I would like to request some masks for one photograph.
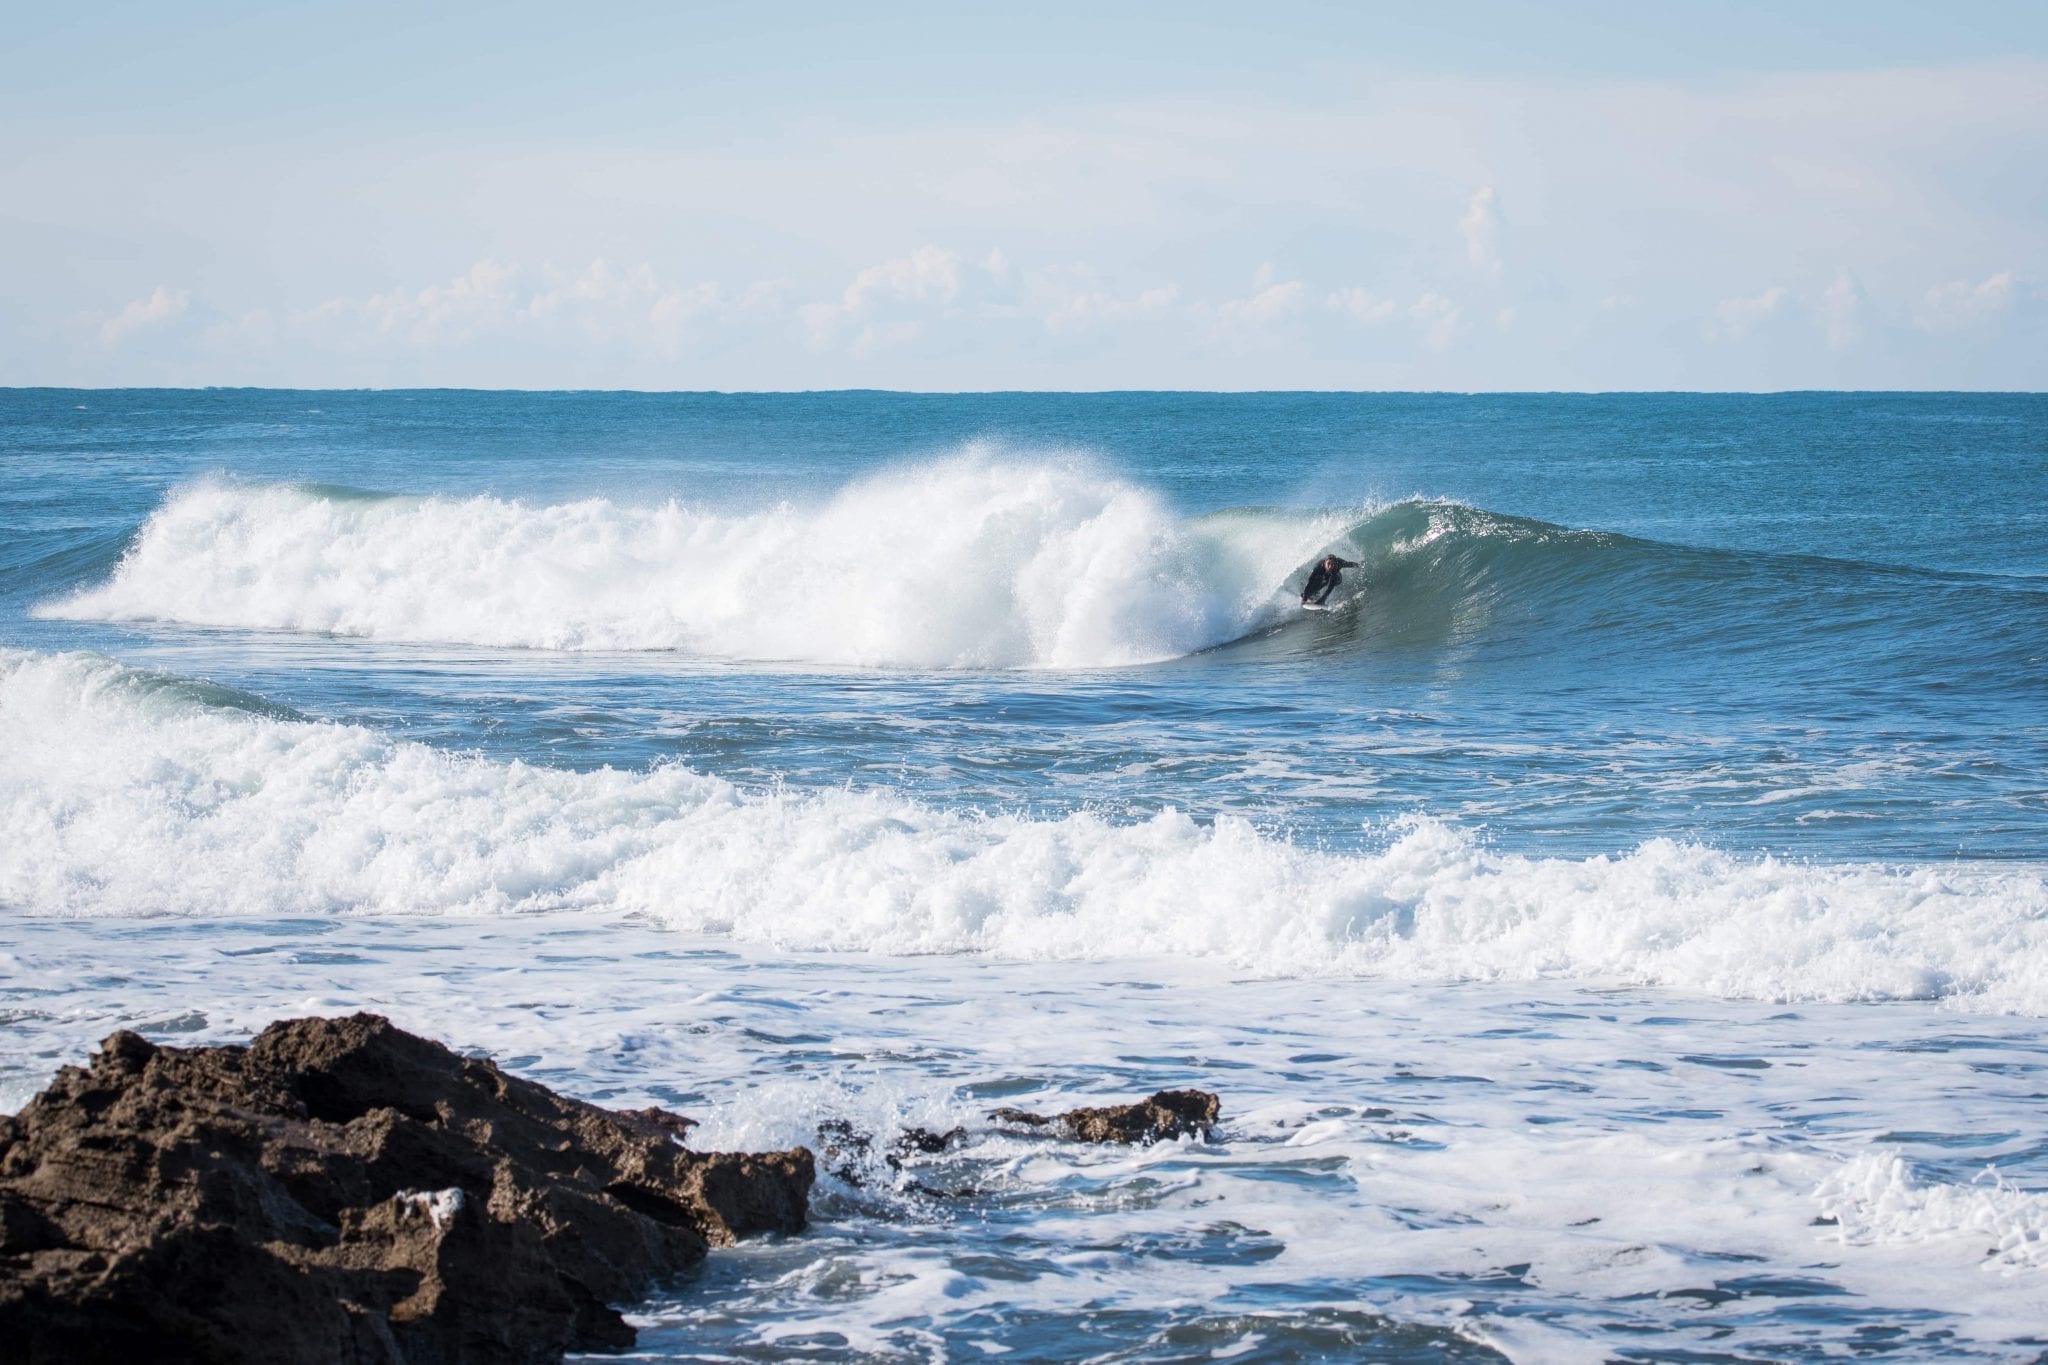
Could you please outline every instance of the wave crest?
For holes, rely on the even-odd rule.
[[[909,667],[1100,667],[1174,658],[1242,635],[1286,576],[1329,535],[1326,519],[1303,515],[1207,526],[1177,518],[1153,493],[1071,461],[1016,462],[977,453],[855,482],[821,505],[721,515],[676,503],[637,508],[600,499],[543,507],[491,497],[372,497],[307,486],[198,485],[176,492],[149,518],[107,583],[38,609],[43,616],[294,630],[389,640],[580,650],[676,649],[707,657]]]
[[[1440,820],[1413,819],[1379,853],[1340,854],[1297,845],[1230,817],[1204,825],[1170,809],[1133,823],[1082,813],[1056,819],[946,811],[886,791],[752,792],[678,766],[579,773],[453,754],[358,727],[263,714],[239,695],[175,686],[93,655],[0,654],[0,901],[26,912],[89,915],[491,914],[581,908],[637,912],[675,927],[796,948],[900,953],[971,952],[1018,959],[1213,958],[1271,976],[1350,974],[1411,979],[1601,979],[1660,985],[1716,996],[1786,1000],[1945,999],[1975,1007],[2048,1015],[2048,884],[2037,871],[1985,866],[1805,865],[1654,839],[1621,856],[1575,860],[1502,855]]]

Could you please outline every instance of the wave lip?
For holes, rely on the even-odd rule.
[[[681,650],[708,657],[930,668],[1104,667],[1174,658],[1239,636],[1324,533],[1316,519],[1269,520],[1256,528],[1205,528],[1174,516],[1153,493],[1070,461],[1004,461],[976,452],[859,481],[822,504],[722,516],[676,503],[637,508],[600,499],[538,507],[492,497],[372,497],[307,486],[201,484],[174,493],[145,523],[107,582],[37,609],[40,616],[304,631],[384,640],[572,650]]]
[[[1419,980],[1583,979],[1659,985],[1711,996],[1812,1001],[1934,999],[1979,1008],[2048,1016],[2048,883],[2038,871],[1988,866],[1807,865],[1654,840],[1619,856],[1578,860],[1502,855],[1440,820],[1413,819],[1377,854],[1340,854],[1299,846],[1230,817],[1204,825],[1170,809],[1133,823],[1082,813],[1055,820],[939,809],[886,791],[753,792],[679,766],[576,772],[453,754],[363,728],[265,713],[255,698],[126,668],[99,656],[0,653],[0,903],[27,913],[82,915],[504,914],[582,908],[640,913],[669,926],[806,950],[983,954],[1010,959],[1209,958],[1269,976],[1348,975]]]

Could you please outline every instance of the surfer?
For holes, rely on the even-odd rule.
[[[1356,562],[1344,560],[1333,554],[1324,557],[1312,571],[1301,592],[1301,602],[1303,606],[1322,605],[1341,581],[1341,569],[1360,567]]]

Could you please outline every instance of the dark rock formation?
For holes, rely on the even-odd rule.
[[[929,1128],[905,1128],[881,1153],[881,1163],[874,1152],[874,1134],[864,1132],[844,1119],[827,1119],[817,1126],[818,1157],[826,1173],[855,1189],[866,1189],[874,1179],[883,1179],[902,1195],[929,1195],[935,1199],[963,1199],[978,1192],[968,1187],[948,1189],[907,1178],[904,1167],[912,1156],[936,1156],[968,1141],[966,1128],[950,1128],[938,1135]]]
[[[957,1126],[942,1133],[937,1133],[922,1127],[912,1127],[903,1131],[893,1143],[892,1164],[900,1164],[900,1158],[915,1154],[932,1155],[945,1152],[966,1140],[968,1132],[962,1127]]]
[[[828,1119],[817,1126],[821,1161],[827,1173],[856,1189],[865,1188],[877,1171],[875,1164],[875,1138],[845,1119]],[[965,1142],[968,1132],[959,1126],[939,1134],[920,1126],[902,1130],[882,1154],[881,1161],[890,1172],[903,1172],[907,1158],[917,1155],[937,1155]],[[940,1189],[914,1181],[898,1187],[906,1192],[956,1198],[968,1191]]]
[[[1077,1109],[1049,1117],[1011,1108],[994,1110],[989,1117],[1001,1122],[1034,1128],[1053,1127],[1065,1138],[1093,1143],[1146,1144],[1187,1135],[1206,1136],[1218,1119],[1221,1105],[1216,1094],[1197,1090],[1159,1091],[1146,1100],[1128,1105]]]
[[[43,1093],[0,1129],[0,1355],[14,1365],[140,1361],[458,1363],[555,1361],[565,1351],[627,1348],[635,1335],[609,1304],[633,1300],[745,1232],[802,1230],[814,1168],[809,1150],[760,1155],[695,1153],[676,1144],[691,1121],[655,1108],[626,1115],[579,1103],[363,1014],[345,1019],[300,1019],[272,1024],[247,1047],[161,1048],[128,1031],[111,1035],[86,1068],[64,1068]]]

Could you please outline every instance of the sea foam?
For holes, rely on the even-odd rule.
[[[2048,1194],[2013,1187],[1988,1169],[1977,1182],[1966,1185],[1916,1179],[1903,1159],[1891,1153],[1864,1153],[1845,1163],[1822,1182],[1816,1193],[1824,1216],[1836,1220],[1838,1240],[1851,1246],[1962,1240],[1973,1246],[1988,1247],[1986,1265],[2009,1273],[2048,1267]]]
[[[1099,667],[1168,659],[1232,639],[1251,628],[1290,574],[1342,525],[1313,513],[1188,522],[1151,492],[1068,459],[1008,460],[973,452],[856,481],[821,503],[721,514],[671,502],[641,507],[600,499],[541,507],[494,497],[396,497],[301,486],[204,482],[175,492],[152,514],[107,582],[38,609],[40,616],[294,630],[379,639],[576,650],[680,650],[707,657],[926,668]]]
[[[1082,812],[1055,819],[939,809],[886,790],[750,790],[678,765],[578,772],[452,753],[357,726],[265,714],[261,700],[79,654],[0,653],[0,901],[21,911],[70,915],[493,914],[587,908],[637,913],[669,926],[793,948],[1084,960],[1160,955],[1209,958],[1271,976],[1353,974],[1411,979],[1612,979],[1737,998],[1847,1001],[1934,997],[1982,1009],[2048,1014],[2048,886],[2038,869],[1991,865],[1812,865],[1653,839],[1613,858],[1533,858],[1492,851],[1472,832],[1424,816],[1393,828],[1380,851],[1348,855],[1300,845],[1235,817],[1201,823],[1171,808],[1131,821]]]

